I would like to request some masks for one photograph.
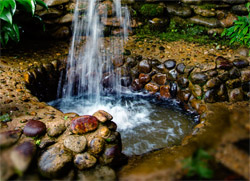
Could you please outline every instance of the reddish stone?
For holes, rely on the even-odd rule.
[[[166,74],[159,74],[161,73],[154,75],[152,78],[154,82],[160,85],[164,85],[166,82],[166,77],[167,79]]]
[[[30,120],[25,126],[23,130],[23,133],[27,136],[33,137],[38,136],[39,136],[43,135],[46,131],[46,126],[43,122],[36,120]]]
[[[144,87],[143,86],[139,81],[139,79],[135,79],[132,83],[132,85],[131,85],[133,90],[136,91],[140,90]]]
[[[142,73],[139,75],[139,81],[141,84],[145,84],[149,82],[151,79],[150,75]]]
[[[160,86],[160,93],[161,97],[166,98],[170,98],[171,97],[170,90],[170,86],[168,85],[162,85],[164,86]]]
[[[92,131],[96,130],[98,126],[98,121],[96,117],[88,115],[86,115],[84,116],[78,117],[72,120],[70,127],[72,133],[78,134],[82,134]]]
[[[149,83],[145,85],[145,89],[151,93],[155,93],[159,91],[159,86],[157,84],[153,83]]]

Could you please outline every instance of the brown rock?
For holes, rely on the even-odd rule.
[[[0,148],[7,147],[11,146],[12,145],[17,142],[20,137],[22,133],[22,130],[18,129],[19,130],[13,130],[2,132],[0,134]]]
[[[151,71],[151,67],[148,61],[149,60],[143,60],[139,63],[138,68],[139,72],[142,73],[149,73]]]
[[[96,155],[102,152],[104,148],[105,144],[105,143],[104,139],[100,138],[95,138],[91,140],[89,147],[89,151],[95,155]]]
[[[236,88],[232,90],[231,90],[229,94],[229,100],[230,102],[234,102],[243,101],[243,96],[244,96],[243,92],[241,88]]]
[[[82,154],[78,154],[75,156],[74,163],[78,169],[82,170],[85,169],[93,167],[96,163],[97,161],[95,157],[90,154],[86,152]]]
[[[96,130],[98,126],[98,122],[97,118],[93,116],[86,115],[84,116],[78,117],[73,119],[71,122],[70,128],[73,133],[78,134],[82,134],[92,131]]]
[[[163,98],[170,98],[171,97],[170,90],[170,86],[168,85],[162,85],[164,86],[160,86],[160,96]]]
[[[52,137],[57,136],[61,134],[66,130],[65,121],[66,120],[60,119],[54,119],[54,120],[46,122],[47,132],[48,135]]]
[[[151,79],[150,75],[142,73],[140,73],[139,76],[139,81],[141,84],[145,84],[149,82]]]
[[[157,73],[159,74],[155,74],[152,78],[152,80],[156,83],[160,85],[164,85],[166,82],[166,74],[165,74]]]
[[[81,152],[85,149],[87,141],[85,137],[85,136],[74,135],[70,135],[66,137],[65,136],[64,142],[64,146],[69,149],[73,151],[74,152],[80,153]]]
[[[225,19],[220,20],[220,23],[223,28],[227,28],[232,26],[233,25],[235,20],[237,20],[237,17],[233,14],[229,13],[226,17],[227,18],[223,18]]]
[[[40,136],[44,134],[45,134],[46,130],[46,126],[43,122],[35,120],[30,120],[25,126],[23,130],[23,133],[27,136],[33,137]]]
[[[113,119],[112,115],[111,115],[103,110],[100,110],[96,112],[92,115],[94,116],[101,122],[103,123],[107,121],[111,121]]]
[[[138,91],[142,89],[143,87],[143,83],[142,85],[139,81],[139,79],[135,79],[132,83],[132,85],[131,86],[134,91]]]
[[[145,88],[145,90],[149,91],[149,92],[154,94],[155,93],[159,91],[159,86],[157,84],[153,83],[149,83],[147,84],[146,84],[144,88]]]

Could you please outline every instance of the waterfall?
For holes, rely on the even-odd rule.
[[[127,38],[128,34],[128,29],[130,21],[128,7],[121,7],[121,0],[113,0],[112,4],[105,3],[98,0],[77,0],[74,14],[73,35],[67,63],[66,76],[64,84],[58,87],[62,87],[61,93],[63,98],[71,98],[72,96],[87,95],[87,98],[95,102],[99,102],[104,88],[102,82],[104,74],[108,75],[112,75],[109,81],[109,88],[116,91],[117,95],[119,93],[120,83],[120,77],[119,73],[113,73],[112,58],[118,56],[122,59],[123,43]],[[118,37],[104,37],[104,31],[107,27],[112,29],[112,26],[106,27],[105,24],[110,21],[121,30],[118,34]],[[87,10],[82,10],[84,6],[87,6]],[[110,12],[110,6],[112,6],[112,12]]]

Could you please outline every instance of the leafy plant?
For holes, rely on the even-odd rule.
[[[225,29],[224,30],[221,36],[226,36],[230,38],[231,39],[229,43],[231,44],[235,43],[239,43],[242,45],[246,45],[249,49],[250,45],[250,3],[248,3],[247,2],[246,7],[249,13],[248,16],[238,16],[238,20],[236,20],[235,19],[234,24],[232,27]]]
[[[20,28],[17,23],[13,20],[15,15],[17,11],[17,9],[21,12],[19,13],[26,12],[28,13],[33,17],[41,18],[35,15],[34,15],[36,7],[36,5],[39,5],[47,9],[48,9],[47,5],[41,0],[0,0],[0,22],[1,26],[0,33],[0,42],[2,46],[6,46],[9,40],[10,39],[16,42],[20,42],[20,37],[19,28]]]
[[[142,15],[146,17],[148,16],[152,17],[157,16],[163,13],[164,9],[162,6],[155,4],[144,4],[140,9],[139,11]]]
[[[0,116],[0,122],[6,122],[11,121],[11,118],[9,114],[7,113]]]
[[[213,176],[213,170],[210,169],[208,165],[208,161],[213,158],[206,152],[206,151],[202,149],[198,149],[193,156],[190,157],[184,160],[183,162],[184,166],[183,164],[184,169],[188,169],[186,170],[188,171],[186,176],[188,177],[197,176],[201,179],[203,178],[207,179],[211,179]]]

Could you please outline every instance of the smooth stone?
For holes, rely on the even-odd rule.
[[[67,3],[70,1],[68,0],[44,0],[45,4],[50,7],[51,6],[61,5],[62,4]]]
[[[241,47],[237,49],[235,53],[239,55],[244,57],[248,57],[249,55],[250,48],[245,47]]]
[[[227,59],[221,56],[218,56],[216,59],[217,68],[227,70],[231,69],[233,66],[233,64]]]
[[[149,73],[151,70],[152,69],[148,61],[149,60],[143,60],[139,63],[138,68],[139,72],[142,73]]]
[[[142,89],[143,87],[143,83],[142,85],[139,81],[139,79],[135,79],[132,83],[131,87],[134,91],[138,91]]]
[[[106,138],[110,136],[111,132],[108,127],[105,126],[103,127],[98,130],[99,136],[105,139]]]
[[[131,70],[130,68],[130,74],[132,78],[138,78],[139,75],[138,68],[136,65],[135,68],[134,66]]]
[[[36,11],[37,15],[42,16],[44,18],[56,18],[61,16],[63,12],[55,8],[48,8],[48,10],[38,11]]]
[[[170,87],[169,85],[162,85],[164,86],[160,86],[160,96],[163,98],[167,98],[165,99],[171,98]]]
[[[168,59],[170,60],[166,60],[164,63],[165,67],[168,69],[173,69],[176,65],[176,61],[173,59]]]
[[[187,78],[183,77],[179,77],[177,80],[177,82],[181,89],[182,88],[187,88],[189,85],[189,80]]]
[[[190,87],[190,88],[192,92],[193,95],[197,98],[197,97],[201,97],[202,95],[202,91],[201,86],[200,86],[196,84],[191,86]]]
[[[228,80],[226,83],[227,87],[231,89],[240,87],[241,86],[241,82],[240,79],[234,79],[232,80]]]
[[[42,154],[38,161],[38,166],[40,171],[42,175],[49,178],[53,178],[60,177],[66,174],[69,170],[71,164],[70,164],[72,160],[72,156],[71,153],[64,149],[59,147],[55,147],[55,146],[50,148]]]
[[[222,82],[224,82],[228,80],[229,80],[229,74],[226,70],[225,72],[219,74],[218,77]]]
[[[152,59],[154,60],[151,60],[151,64],[153,68],[157,68],[157,66],[158,66],[162,63],[158,60],[156,59]]]
[[[97,155],[103,151],[105,146],[105,142],[104,139],[100,138],[95,138],[91,140],[89,146],[89,150],[92,154]]]
[[[241,74],[240,70],[235,67],[234,67],[229,71],[229,75],[231,79],[235,79],[240,77],[241,75]]]
[[[71,32],[68,26],[62,26],[55,30],[52,34],[51,32],[51,35],[52,37],[58,39],[65,39],[70,37]]]
[[[166,29],[169,23],[169,19],[167,18],[154,18],[150,20],[149,19],[148,25],[149,23],[149,28],[153,31],[157,31],[164,32]]]
[[[184,74],[185,67],[186,67],[184,63],[179,63],[176,67],[176,71],[179,73]]]
[[[186,90],[182,90],[184,91],[180,91],[177,93],[177,97],[180,101],[181,99],[181,102],[183,102],[187,103],[189,100],[191,96],[191,95],[190,91]]]
[[[244,68],[248,66],[249,64],[249,62],[247,60],[243,59],[236,59],[233,61],[233,65],[237,67],[238,68]]]
[[[192,83],[198,84],[202,84],[206,83],[206,82],[208,79],[207,75],[203,73],[198,73],[200,72],[196,73],[192,73],[191,75],[191,79]]]
[[[86,152],[82,154],[77,154],[74,159],[74,163],[76,167],[80,170],[81,170],[93,167],[96,164],[97,160],[95,157],[90,154]]]
[[[125,60],[125,65],[129,68],[131,68],[135,66],[136,66],[137,62],[136,62],[135,58],[129,57]]]
[[[181,6],[178,4],[168,4],[170,5],[166,5],[168,6],[166,7],[169,14],[172,15],[183,17],[188,17],[192,15],[192,12],[191,8],[190,8],[186,6]]]
[[[139,83],[141,84],[145,84],[149,82],[150,82],[151,78],[149,74],[140,73],[139,78]]]
[[[107,126],[109,130],[116,131],[117,127],[117,124],[115,122],[111,121],[107,123],[106,126]]]
[[[22,133],[22,130],[18,129],[19,130],[15,130],[5,131],[0,133],[0,148],[8,147],[12,145],[18,141]]]
[[[170,74],[172,79],[173,78],[172,80],[176,80],[178,75],[177,71],[174,69],[173,69],[169,71],[169,76]]]
[[[236,88],[232,90],[229,92],[229,100],[230,102],[234,102],[243,101],[244,96],[243,92],[241,88]]]
[[[178,95],[177,94],[178,87],[176,83],[170,83],[170,93],[172,98],[174,98]]]
[[[54,137],[59,135],[63,133],[66,130],[65,121],[64,119],[54,119],[54,120],[46,122],[47,132],[48,136]]]
[[[66,137],[65,136],[64,142],[64,146],[74,152],[80,153],[81,152],[85,149],[87,141],[85,137],[86,136],[74,135],[70,135]]]
[[[157,84],[153,83],[149,82],[151,83],[146,84],[144,88],[146,89],[144,90],[146,90],[153,94],[159,91],[159,86]]]
[[[220,23],[223,28],[227,28],[232,26],[233,25],[235,20],[237,20],[237,18],[234,14],[230,13],[224,18],[225,19],[220,20]]]
[[[35,120],[30,120],[25,126],[23,130],[23,132],[26,136],[33,137],[40,136],[44,134],[45,134],[46,130],[46,126],[43,122]]]
[[[119,146],[115,144],[116,145],[107,145],[104,151],[104,152],[100,158],[100,162],[103,164],[112,164],[110,163],[115,162],[115,158],[118,158],[121,154],[121,150]]]
[[[217,95],[218,95],[218,99],[221,101],[227,101],[228,99],[228,94],[226,86],[223,84],[222,83],[218,90]]]
[[[16,169],[21,172],[22,172],[26,171],[30,164],[36,151],[36,146],[33,142],[27,141],[25,141],[15,147],[10,153],[10,158],[15,168]]]
[[[204,26],[211,28],[216,28],[220,27],[220,22],[215,18],[207,18],[200,16],[196,16],[192,17],[188,20],[192,23]]]
[[[39,146],[40,149],[43,149],[54,144],[55,142],[56,144],[56,142],[55,138],[52,138],[47,136],[46,138],[46,136],[42,138],[40,143]]]
[[[113,118],[113,116],[105,111],[103,110],[99,110],[92,115],[95,116],[99,121],[103,123],[107,121],[111,121]]]
[[[73,119],[71,122],[70,129],[72,133],[77,134],[82,134],[93,131],[97,129],[99,123],[98,122],[97,118],[93,116],[86,115],[84,116],[78,117]]]
[[[216,92],[214,89],[210,89],[212,90],[208,90],[205,94],[205,97],[204,98],[205,102],[212,103],[213,103],[217,101],[217,97]]]
[[[241,80],[242,82],[246,82],[250,81],[250,70],[248,69],[244,70],[242,70],[241,73]]]
[[[221,82],[218,78],[213,78],[209,80],[208,80],[206,84],[206,85],[208,88],[212,88],[220,86]]]
[[[213,11],[209,9],[204,9],[199,6],[193,6],[194,13],[201,16],[206,17],[214,17],[216,15],[215,11]]]
[[[157,73],[159,74],[155,74],[152,78],[152,80],[156,83],[160,85],[164,85],[166,82],[166,74],[165,74]]]

